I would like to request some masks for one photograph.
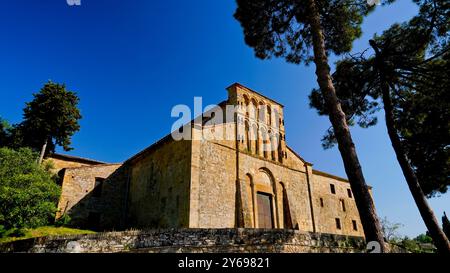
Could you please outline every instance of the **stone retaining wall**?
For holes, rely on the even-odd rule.
[[[296,230],[268,229],[166,229],[161,230],[111,232],[86,235],[51,237],[46,237],[24,240],[0,245],[0,252],[58,253],[99,253],[103,252],[110,253],[124,252],[141,253],[253,253],[346,253],[365,252],[365,243],[363,238],[337,235],[301,232]]]

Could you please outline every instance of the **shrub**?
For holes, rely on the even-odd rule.
[[[20,233],[19,230],[23,228],[34,228],[40,226],[46,225],[53,222],[54,217],[56,210],[56,206],[60,193],[60,189],[53,179],[52,174],[36,163],[38,155],[27,148],[21,148],[17,150],[13,150],[8,148],[0,148],[0,225],[10,233]]]
[[[55,226],[58,227],[65,226],[69,226],[71,221],[71,217],[69,215],[65,214],[60,217],[60,218],[55,221]]]

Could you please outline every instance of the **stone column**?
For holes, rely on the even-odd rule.
[[[259,146],[258,151],[257,155],[258,153],[258,155],[263,157],[264,155],[264,150],[263,152],[264,146],[263,139],[261,131],[261,129],[258,124],[257,131],[257,138],[258,148]]]
[[[242,180],[237,180],[236,183],[236,215],[236,226],[238,227],[247,228],[251,228],[252,226],[252,213],[250,210],[249,205],[250,199],[248,195],[246,181]]]

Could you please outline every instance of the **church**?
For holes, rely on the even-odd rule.
[[[283,105],[243,85],[236,83],[227,88],[228,98],[212,109],[151,145],[122,163],[111,164],[94,160],[57,154],[50,155],[47,159],[52,162],[59,175],[62,191],[58,206],[57,219],[68,214],[72,225],[97,230],[152,229],[167,228],[239,228],[295,229],[303,231],[365,237],[359,215],[348,180],[313,168],[313,164],[301,157],[286,143]]]

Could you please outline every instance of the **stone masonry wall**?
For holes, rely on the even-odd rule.
[[[236,191],[236,151],[228,146],[210,141],[203,141],[196,145],[201,145],[200,160],[199,195],[199,210],[198,227],[205,228],[231,228],[235,227]]]
[[[353,193],[350,198],[347,191],[350,190],[350,186],[349,182],[314,171],[312,177],[312,187],[313,205],[317,232],[352,235],[353,236],[364,236],[363,228],[353,195]],[[340,222],[341,228],[337,229],[336,218],[338,218]],[[334,185],[335,193],[332,193],[330,185]],[[356,225],[356,230],[354,229],[352,221],[355,221]]]
[[[363,252],[365,247],[364,239],[360,237],[342,236],[338,235],[302,232],[293,230],[243,229],[168,229],[164,230],[132,231],[103,233],[89,235],[46,238],[46,237],[21,241],[0,245],[0,252],[62,253],[97,253],[101,252],[114,253],[120,252],[163,253],[266,253],[346,253]]]
[[[74,168],[69,168],[65,170],[63,180],[62,191],[58,205],[58,209],[56,218],[60,217],[64,214],[68,214],[71,218],[73,225],[80,226],[86,226],[89,213],[94,212],[98,212],[99,207],[97,207],[101,197],[93,197],[91,194],[95,186],[96,178],[106,179],[122,165],[119,164],[105,164],[103,165],[89,166]],[[103,189],[104,185],[101,186]]]
[[[274,161],[261,158],[253,155],[240,152],[239,157],[239,179],[244,180],[249,176],[254,185],[254,192],[262,192],[274,195],[273,206],[274,219],[276,228],[284,228],[284,202],[283,198],[286,197],[289,204],[290,216],[292,219],[294,227],[298,226],[299,230],[304,231],[312,231],[311,211],[309,201],[309,196],[307,182],[307,177],[304,171],[304,167],[302,163],[297,163],[296,168],[291,168]],[[257,208],[253,208],[254,212],[249,214],[258,217]],[[253,227],[258,227],[258,220],[251,222],[255,223]],[[286,193],[283,197],[283,185],[286,189]],[[261,178],[268,176],[269,180],[265,181]],[[251,207],[251,198],[248,199],[249,207]],[[288,153],[288,158],[295,156]],[[252,202],[256,204],[256,199]]]
[[[189,217],[189,196],[191,152],[191,141],[186,140],[180,141],[170,140],[157,148],[150,151],[131,164],[130,171],[130,181],[129,192],[127,226],[135,228],[173,228],[188,227]]]
[[[56,173],[63,169],[68,168],[75,168],[89,166],[96,165],[100,165],[98,164],[89,163],[85,162],[81,162],[73,160],[67,160],[56,158],[54,158],[50,156],[51,157],[46,158],[45,161],[46,162],[51,162],[53,165],[53,171]]]

